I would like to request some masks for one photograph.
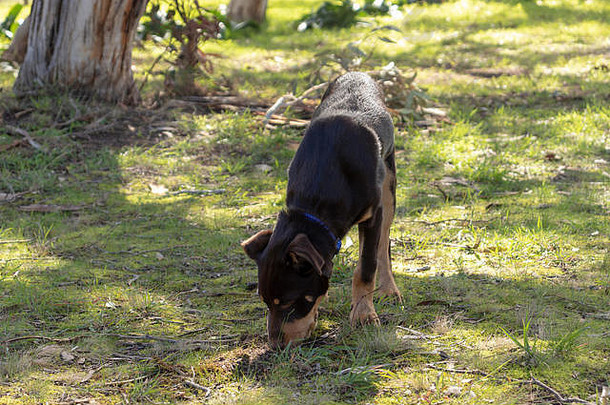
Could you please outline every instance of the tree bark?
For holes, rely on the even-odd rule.
[[[147,0],[35,0],[32,6],[27,51],[17,79],[14,85],[14,93],[19,96],[34,94],[43,89],[54,88],[70,91],[85,96],[98,98],[106,101],[132,104],[140,100],[131,70],[131,56],[133,40],[138,22],[145,10]]]
[[[265,16],[267,5],[267,0],[231,0],[227,12],[229,19],[233,22],[239,23],[249,21],[253,21],[260,24],[265,20]]]

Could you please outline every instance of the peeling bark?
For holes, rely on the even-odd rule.
[[[265,20],[265,16],[267,5],[267,0],[231,0],[227,12],[229,19],[234,22],[239,23],[249,21],[253,21],[260,24]]]
[[[147,0],[46,0],[34,2],[30,16],[31,23],[26,54],[18,77],[14,85],[14,92],[19,96],[34,94],[45,88],[54,88],[65,89],[84,96],[99,98],[106,101],[130,104],[136,103],[139,97],[131,69],[131,57],[133,40],[139,19],[145,11]]]

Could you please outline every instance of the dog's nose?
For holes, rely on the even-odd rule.
[[[283,340],[282,323],[281,319],[272,313],[268,315],[267,324],[268,338],[270,346],[275,349],[283,347]]]
[[[269,344],[271,348],[275,350],[282,349],[286,346],[285,345],[284,342],[277,337],[273,338],[274,337],[269,336]]]

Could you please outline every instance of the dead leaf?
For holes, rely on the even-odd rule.
[[[8,193],[0,193],[0,202],[10,202],[14,201],[17,197],[17,195],[16,194]]]
[[[418,306],[423,306],[438,305],[443,305],[448,306],[452,305],[448,302],[443,300],[432,299],[430,300],[425,300],[420,302],[415,305]]]
[[[108,308],[113,309],[117,308],[117,304],[115,304],[115,303],[111,301],[107,301],[105,304],[105,307]]]
[[[64,348],[58,345],[47,345],[40,348],[36,353],[36,357],[33,361],[33,363],[41,366],[45,366],[49,365],[53,363],[57,360]]]
[[[475,76],[486,78],[493,78],[501,76],[518,76],[523,75],[527,73],[525,69],[520,67],[507,67],[505,68],[475,68],[466,70],[466,73]]]
[[[438,108],[432,107],[423,107],[422,110],[424,113],[432,115],[444,117],[447,115],[446,111],[443,110]]]
[[[422,272],[427,271],[431,269],[431,267],[427,265],[421,267],[412,269],[408,269],[407,272]]]
[[[602,405],[608,405],[610,402],[610,387],[606,386],[602,386],[602,391],[600,396],[601,402]]]
[[[256,169],[265,174],[269,173],[273,169],[270,165],[264,164],[258,164],[254,166],[255,168]]]
[[[155,256],[157,259],[158,260],[163,260],[165,258],[163,254],[159,252],[157,252],[156,251]]]
[[[138,279],[140,278],[140,275],[135,274],[131,279],[127,281],[127,284],[130,285]]]
[[[151,190],[152,193],[158,195],[162,195],[167,194],[169,190],[164,186],[162,185],[158,185],[150,183],[149,186]]]
[[[97,369],[88,370],[90,371],[80,380],[80,382],[81,384],[86,382],[90,380],[95,374],[95,373],[101,369],[101,367]]]
[[[62,351],[60,355],[62,360],[67,363],[74,361],[75,357],[74,355],[67,351]]]
[[[28,205],[19,207],[19,210],[29,212],[42,212],[46,213],[64,211],[76,211],[81,210],[85,207],[82,205],[66,205],[44,204],[32,204]]]
[[[461,387],[457,386],[449,386],[444,392],[445,395],[454,396],[458,396],[460,395],[462,390]]]
[[[551,151],[544,153],[544,159],[552,162],[561,160],[561,157],[557,154],[554,152]]]
[[[444,176],[439,182],[438,180],[438,184],[445,185],[459,185],[468,187],[470,184],[469,182],[462,178],[456,178],[448,176]]]
[[[26,145],[26,142],[23,140],[16,140],[9,144],[6,144],[0,145],[0,152],[2,152],[21,146]]]

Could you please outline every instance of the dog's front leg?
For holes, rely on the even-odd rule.
[[[375,311],[373,303],[373,296],[375,288],[375,279],[377,267],[377,252],[381,232],[382,220],[382,208],[378,207],[372,217],[368,220],[359,224],[359,261],[352,282],[352,307],[350,315],[350,321],[352,326],[372,323],[378,325],[379,319]]]

